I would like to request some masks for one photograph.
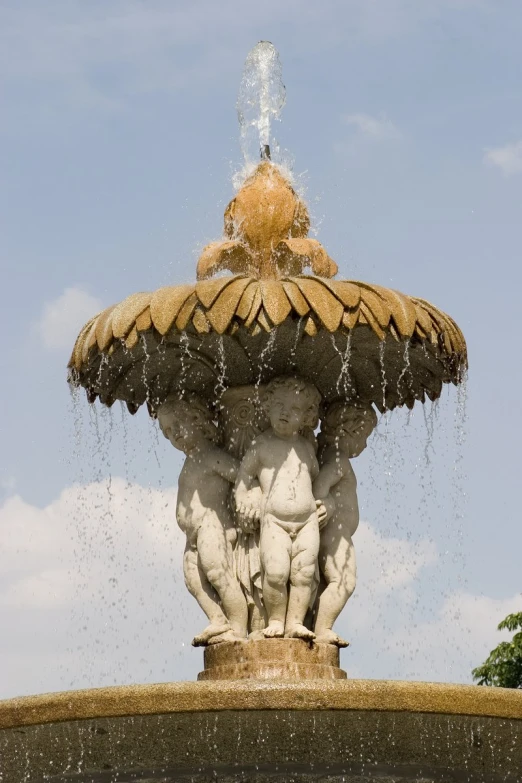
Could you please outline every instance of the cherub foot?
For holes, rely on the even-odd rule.
[[[192,642],[192,646],[206,646],[212,638],[222,634],[230,630],[230,626],[229,623],[224,623],[220,624],[216,623],[212,623],[199,634],[195,636]]]
[[[325,630],[317,634],[315,639],[316,643],[327,644],[331,644],[336,646],[342,648],[349,646],[349,642],[343,639],[331,629],[325,629]]]
[[[256,631],[252,631],[248,636],[248,639],[252,641],[262,640],[262,639],[266,638],[263,630],[254,630]]]
[[[241,637],[236,634],[231,628],[223,633],[212,637],[208,642],[208,645],[214,645],[226,642],[246,642],[246,637]]]
[[[284,636],[284,624],[280,621],[275,620],[268,623],[270,624],[262,631],[264,637],[269,638],[280,638]]]
[[[286,629],[285,634],[285,638],[299,638],[307,641],[311,641],[315,640],[315,633],[301,624],[297,624]]]

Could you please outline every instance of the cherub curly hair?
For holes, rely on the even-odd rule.
[[[276,378],[269,382],[262,394],[261,399],[263,409],[268,413],[270,402],[279,389],[292,390],[305,399],[308,404],[305,421],[302,428],[309,428],[314,430],[318,423],[319,407],[321,400],[321,395],[315,385],[301,378],[293,376],[282,376]]]
[[[327,444],[335,443],[338,439],[347,435],[361,436],[367,439],[377,424],[377,414],[370,404],[355,403],[339,400],[332,403],[327,409],[321,423],[321,430],[319,436],[319,442],[320,448],[324,448]]]
[[[182,395],[178,394],[170,395],[159,407],[157,411],[157,417],[163,434],[167,437],[165,430],[166,429],[165,420],[172,417],[178,420],[189,420],[192,418],[203,433],[205,438],[216,443],[219,441],[219,432],[213,421],[213,416],[208,406],[203,399],[194,393],[186,393]]]

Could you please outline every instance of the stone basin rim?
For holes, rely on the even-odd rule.
[[[471,685],[389,680],[290,681],[243,680],[239,681],[173,682],[86,689],[19,697],[0,701],[0,730],[67,721],[190,712],[291,710],[360,711],[431,713],[522,720],[522,691],[514,689],[490,688]]]

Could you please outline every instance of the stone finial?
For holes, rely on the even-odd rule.
[[[209,244],[204,249],[197,264],[197,276],[200,281],[226,269],[235,274],[244,274],[263,279],[276,279],[285,275],[300,275],[307,266],[319,277],[330,278],[337,273],[338,267],[318,241],[307,237],[310,224],[308,210],[277,166],[265,159],[256,169],[253,175],[248,178],[235,198],[229,203],[224,216],[224,232],[226,239]]]

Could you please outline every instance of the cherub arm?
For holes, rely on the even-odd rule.
[[[343,476],[342,469],[337,461],[331,461],[322,466],[319,471],[318,475],[313,484],[312,491],[318,505],[319,522],[320,528],[324,527],[335,510],[335,502],[330,494],[333,487],[340,481]]]
[[[319,525],[319,529],[322,529],[326,524],[329,518],[335,509],[335,504],[330,497],[323,496],[319,496],[314,493],[314,497],[316,497],[316,502],[317,514]],[[314,447],[308,442],[307,443],[310,454],[310,464],[309,462],[310,475],[313,483],[317,479],[320,472],[319,464],[316,455]]]
[[[214,447],[209,454],[209,466],[211,470],[230,482],[230,483],[234,483],[237,477],[240,463],[237,459],[218,447]]]
[[[237,478],[235,486],[235,500],[240,524],[247,533],[253,530],[256,522],[260,520],[262,494],[257,481],[258,476],[259,464],[258,452],[259,444],[253,444],[253,446],[247,451],[240,464]]]
[[[341,466],[336,460],[332,460],[325,463],[320,469],[317,477],[313,483],[313,493],[316,498],[324,498],[330,493],[332,489],[343,477],[343,471]]]
[[[320,471],[319,465],[315,451],[314,447],[309,443],[308,444],[311,458],[310,465],[310,473],[312,481],[316,479]]]

